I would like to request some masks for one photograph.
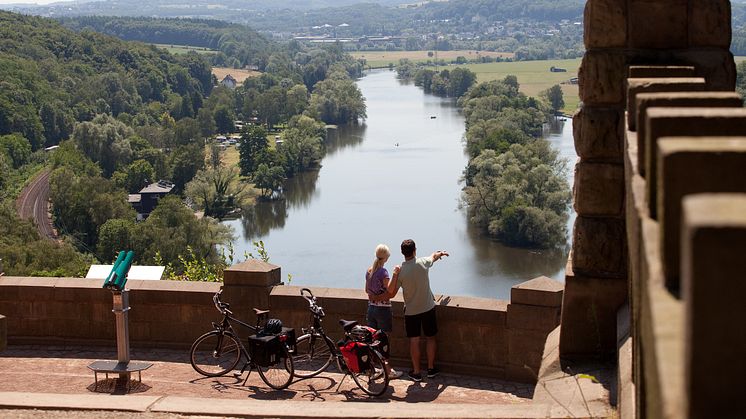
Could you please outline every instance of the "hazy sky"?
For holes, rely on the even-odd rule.
[[[67,1],[74,1],[72,0],[0,0],[0,4],[47,4],[56,2]]]

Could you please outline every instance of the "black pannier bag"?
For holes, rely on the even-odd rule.
[[[280,349],[282,344],[278,335],[269,335],[265,336],[257,335],[251,335],[248,339],[248,351],[253,361],[259,366],[266,367],[277,364],[281,360],[279,356],[283,353]]]
[[[389,340],[387,334],[381,330],[377,330],[373,335],[373,342],[371,346],[375,347],[379,351],[382,356],[384,360],[388,360],[390,356]]]

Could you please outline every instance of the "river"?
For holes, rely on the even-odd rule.
[[[233,227],[238,238],[234,243],[236,255],[254,251],[252,241],[263,240],[271,262],[282,267],[283,280],[291,285],[357,288],[364,285],[364,272],[374,259],[373,253],[377,244],[384,243],[390,247],[392,255],[386,266],[390,270],[402,260],[399,245],[403,239],[410,238],[416,241],[419,256],[425,256],[436,250],[448,250],[451,256],[435,264],[430,273],[432,289],[437,294],[458,295],[508,299],[512,285],[543,275],[563,281],[567,252],[510,248],[488,238],[468,223],[465,211],[460,205],[461,179],[467,160],[463,146],[464,120],[453,100],[426,94],[418,87],[398,81],[394,72],[381,70],[371,72],[357,82],[366,100],[368,117],[364,125],[333,129],[327,141],[327,151],[320,170],[304,173],[289,180],[285,186],[286,199],[260,203],[240,219],[223,222]],[[568,178],[572,183],[572,164],[576,161],[570,119],[547,128],[545,136],[568,160]]]

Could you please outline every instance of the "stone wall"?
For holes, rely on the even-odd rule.
[[[511,301],[438,295],[436,311],[439,325],[437,362],[443,371],[493,377],[535,383],[547,334],[559,325],[563,286],[556,281],[541,277],[513,287]],[[101,281],[84,279],[0,277],[0,312],[7,316],[8,343],[16,344],[116,346],[111,292],[101,288]],[[221,318],[213,304],[212,297],[222,284],[172,281],[128,281],[130,303],[129,328],[131,346],[140,348],[157,347],[187,349],[197,337],[211,328],[211,322]],[[253,260],[226,269],[222,300],[229,303],[236,316],[252,324],[256,321],[252,308],[270,308],[272,317],[280,318],[285,325],[296,328],[298,337],[311,320],[307,302],[300,295],[300,287],[280,285],[280,267]],[[363,322],[367,306],[367,297],[362,290],[312,287],[326,313],[325,326],[330,336],[339,338],[343,335],[337,322],[341,318]],[[409,369],[408,342],[404,334],[403,305],[400,295],[394,302],[394,331],[391,335],[393,364]]]

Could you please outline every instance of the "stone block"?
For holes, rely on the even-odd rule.
[[[645,120],[648,108],[657,107],[743,107],[743,99],[741,95],[735,92],[711,92],[678,92],[656,93],[641,93],[636,95],[637,118],[636,116],[637,142],[638,150],[644,150],[644,142],[646,135],[646,127]],[[641,174],[645,176],[645,170],[644,151],[638,154],[638,166]]]
[[[522,304],[549,307],[561,307],[562,303],[562,296],[564,288],[563,284],[553,279],[541,276],[514,286],[511,289],[511,303],[516,304]]]
[[[560,356],[564,359],[612,358],[616,352],[617,346],[616,324],[617,320],[617,311],[627,298],[627,279],[600,278],[580,276],[575,273],[572,266],[568,264],[566,272],[566,284],[562,311],[560,343]]]
[[[582,161],[575,166],[574,207],[577,214],[583,216],[622,216],[624,202],[624,167],[620,164],[598,163],[587,163]]]
[[[573,231],[573,241],[572,264],[573,268],[577,274],[586,276],[595,277],[626,278],[627,257],[624,220],[615,218],[594,218],[579,216],[576,219]],[[566,307],[564,301],[562,307]]]
[[[619,105],[624,103],[624,88],[626,57],[623,52],[599,51],[590,50],[584,55],[579,72],[579,90],[580,100],[587,105]]]
[[[281,271],[280,267],[257,259],[249,259],[241,263],[232,266],[224,270],[224,282],[225,286],[272,286],[281,284]]]
[[[623,151],[624,119],[624,110],[620,108],[609,108],[585,106],[581,106],[573,118],[573,132],[576,152],[583,161],[604,161],[621,162]]]
[[[525,366],[533,373],[535,379],[539,372],[540,368],[547,336],[550,332],[531,331],[529,330],[509,329],[507,333],[508,341],[508,365]]]
[[[7,332],[8,326],[6,317],[2,315],[0,315],[0,352],[4,351],[7,347],[7,339],[8,335]]]
[[[666,283],[669,289],[678,289],[679,281],[681,239],[681,202],[685,196],[698,193],[717,192],[746,192],[746,177],[743,172],[746,167],[746,137],[703,137],[687,138],[665,137],[658,140],[659,155],[658,168],[658,200],[659,222],[661,239],[661,253],[663,257],[663,267]]]
[[[658,216],[657,209],[657,161],[658,139],[663,137],[682,136],[746,136],[746,109],[742,108],[672,108],[659,107],[648,109],[646,123],[645,155],[646,169],[646,198],[649,206],[650,216],[656,220]]]
[[[533,384],[537,382],[537,378],[536,373],[526,366],[522,365],[518,365],[508,364],[505,369],[505,380],[512,381],[522,383],[526,383]]]
[[[559,325],[560,319],[560,308],[517,304],[509,304],[507,314],[507,325],[509,330],[530,330],[548,333]]]
[[[687,0],[629,0],[629,12],[628,26],[629,38],[628,47],[646,49],[661,49],[686,48],[688,44],[688,7]]]
[[[626,1],[620,0],[591,0],[586,3],[584,14],[584,42],[586,49],[601,48],[622,48],[626,46],[627,30],[627,8]]]
[[[718,47],[726,49],[730,48],[732,32],[731,25],[731,6],[729,0],[690,0],[689,19],[689,47]]]
[[[696,72],[695,67],[691,66],[651,65],[630,65],[628,72],[628,78],[660,78],[683,77],[696,77]]]
[[[733,91],[735,88],[736,74],[736,68],[733,56],[727,49],[695,49],[671,51],[668,55],[672,61],[685,63],[695,66],[699,77],[704,77],[706,81],[706,90],[723,91]]]
[[[679,77],[677,78],[633,78],[627,79],[627,108],[628,128],[633,131],[636,131],[638,116],[637,112],[636,95],[643,93],[670,92],[680,92],[701,91],[705,90],[705,79],[700,77],[691,77],[687,78]]]
[[[746,363],[744,357],[746,348],[746,306],[744,296],[746,292],[746,284],[743,280],[746,264],[746,194],[704,194],[685,197],[683,205],[682,288],[685,307],[685,393],[688,398],[686,417],[746,417],[746,406],[743,402],[743,378],[746,374]]]

